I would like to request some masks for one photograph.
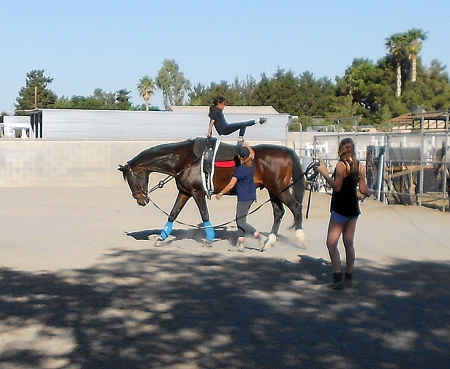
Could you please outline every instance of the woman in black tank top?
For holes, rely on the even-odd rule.
[[[357,221],[360,211],[357,193],[359,186],[359,191],[366,196],[370,196],[371,193],[367,186],[365,168],[356,158],[354,142],[351,138],[345,138],[340,142],[338,154],[339,154],[339,160],[334,171],[333,176],[329,175],[326,165],[322,162],[316,170],[322,175],[333,190],[330,208],[330,217],[326,244],[328,249],[332,265],[333,273],[333,281],[330,286],[335,289],[339,289],[352,286],[355,257],[354,239]],[[343,276],[341,268],[341,262],[338,243],[342,234],[346,257],[346,268],[345,277]]]

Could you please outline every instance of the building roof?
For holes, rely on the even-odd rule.
[[[414,114],[408,113],[397,117],[392,119],[391,120],[393,130],[417,130],[421,129],[422,114]],[[424,124],[423,129],[428,130],[445,130],[449,117],[449,112],[424,112],[423,115],[423,120]]]

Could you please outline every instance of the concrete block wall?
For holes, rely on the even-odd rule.
[[[152,141],[84,141],[9,139],[2,138],[0,142],[0,187],[33,186],[110,186],[123,185],[123,179],[121,174],[117,169],[119,164],[124,164],[143,150],[153,146],[168,142]],[[279,144],[283,143],[273,142]]]
[[[159,143],[146,141],[56,141],[34,140],[2,140],[0,142],[0,187],[21,186],[107,186],[123,184],[122,176],[117,170],[119,164],[123,164],[143,150]]]

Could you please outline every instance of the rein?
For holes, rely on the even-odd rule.
[[[278,192],[278,193],[274,195],[277,196],[290,188],[299,180],[304,176],[305,176],[308,181],[312,181],[313,184],[316,181],[318,173],[315,172],[315,168],[318,166],[318,162],[311,162],[301,176],[297,178],[288,186],[282,190]],[[308,203],[307,205],[306,220],[307,218],[308,220],[310,207],[312,191],[312,186],[310,186],[309,191]],[[260,205],[247,214],[249,214],[249,215],[254,213],[260,209],[261,207],[273,199],[272,198],[271,196],[270,198]],[[308,172],[312,170],[314,170],[314,174],[308,175]],[[233,221],[229,221],[229,222],[219,225],[219,226],[228,224],[232,222]]]
[[[164,179],[162,180],[150,190],[145,192],[150,202],[160,211],[167,216],[169,216],[169,214],[156,204],[148,195],[158,189],[162,189],[164,185],[172,180],[182,173],[201,158],[197,158],[196,160],[191,163],[186,167],[179,172],[174,176],[169,175]],[[301,179],[305,176],[308,181],[312,181],[313,184],[316,181],[318,173],[314,169],[318,166],[318,162],[311,162],[301,176],[295,179],[292,183],[282,190],[278,192],[275,196],[279,195],[293,186],[297,181]],[[248,213],[247,216],[254,213],[261,209],[264,205],[272,200],[272,197],[268,197],[270,198],[264,202]],[[194,225],[176,220],[175,219],[175,223],[188,226],[192,228],[203,229],[206,227]],[[306,216],[308,220],[311,201],[312,189],[312,184],[309,189],[310,193],[309,193],[307,209]],[[218,227],[222,227],[231,223],[235,221],[240,218],[236,218],[234,219],[215,226]],[[308,174],[311,170],[315,171],[310,175]],[[144,190],[142,189],[142,190],[144,194]]]
[[[201,159],[201,157],[198,157],[184,168],[174,175],[167,175],[167,177],[162,180],[159,181],[158,184],[149,190],[144,190],[146,189],[141,188],[142,193],[147,197],[151,193],[157,190],[158,189],[162,189],[164,186],[166,184],[177,177]],[[165,212],[164,213],[167,215]]]

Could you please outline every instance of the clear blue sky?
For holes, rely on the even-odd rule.
[[[212,82],[244,80],[250,75],[259,81],[262,73],[272,76],[279,68],[292,71],[297,75],[309,70],[316,78],[342,76],[354,58],[366,58],[375,62],[386,54],[385,39],[395,33],[404,32],[415,27],[428,32],[428,40],[424,42],[421,54],[423,63],[428,67],[434,58],[450,68],[450,28],[448,24],[450,0],[383,0],[368,2],[360,0],[258,0],[199,1],[163,0],[120,0],[0,0],[1,15],[0,32],[1,57],[0,66],[0,111],[11,112],[19,91],[25,84],[27,72],[36,69],[44,69],[45,75],[54,79],[49,86],[58,96],[91,95],[96,87],[111,93],[123,88],[130,90],[133,105],[143,104],[135,87],[143,76],[148,75],[154,78],[165,59],[173,59],[193,85],[200,83],[207,86]],[[149,103],[163,108],[161,93],[157,93]]]

